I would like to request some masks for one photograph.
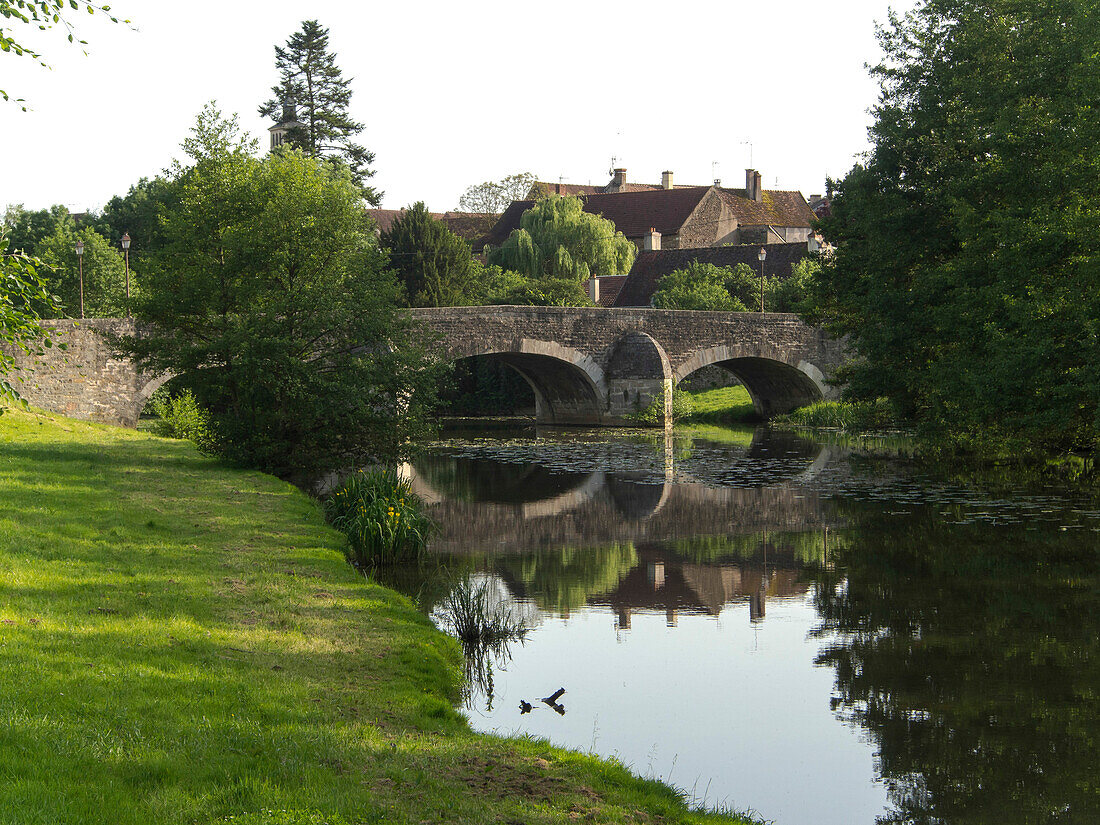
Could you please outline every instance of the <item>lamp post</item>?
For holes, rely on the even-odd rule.
[[[79,283],[80,299],[80,316],[82,320],[85,316],[84,309],[84,287],[83,282],[82,259],[84,251],[84,245],[83,241],[78,239],[75,246],[75,251],[78,258]]]
[[[767,252],[765,248],[761,247],[758,253],[758,259],[760,263],[760,312],[764,314],[764,287],[765,283],[764,268],[764,264],[767,256]]]
[[[126,279],[126,303],[127,317],[130,317],[130,277],[128,253],[131,243],[131,239],[127,232],[121,237],[121,246],[124,252]]]

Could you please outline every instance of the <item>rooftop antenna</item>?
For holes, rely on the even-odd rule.
[[[755,169],[753,161],[753,145],[751,140],[745,140],[740,142],[740,145],[748,145],[750,152],[750,159],[749,168]]]
[[[611,158],[611,167],[608,172],[608,176],[613,176],[615,169],[617,165],[617,157],[613,155]]]
[[[719,175],[719,162],[720,161],[716,160],[712,162],[712,175],[714,182],[714,186],[719,186],[721,182]]]

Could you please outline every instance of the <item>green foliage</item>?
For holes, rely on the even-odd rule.
[[[814,403],[785,415],[776,416],[772,420],[774,424],[808,427],[837,428],[850,433],[859,433],[895,429],[898,425],[896,413],[888,399],[877,399],[873,401],[822,401]]]
[[[190,440],[205,454],[213,451],[214,440],[212,436],[208,414],[201,408],[190,390],[185,389],[174,395],[170,394],[165,387],[161,387],[148,399],[147,408],[157,417],[152,429],[155,434],[165,437]]]
[[[331,524],[348,538],[348,559],[358,567],[363,568],[377,564],[391,564],[418,559],[425,553],[428,539],[433,528],[431,521],[422,513],[420,499],[413,493],[409,480],[399,477],[394,470],[376,470],[369,472],[359,472],[343,480],[324,501],[325,514]]]
[[[646,408],[630,415],[630,418],[644,424],[652,426],[663,426],[665,422],[665,400],[663,396],[654,398]],[[672,422],[691,416],[694,410],[694,404],[691,394],[678,388],[673,388],[671,399],[671,408]]]
[[[495,266],[483,267],[477,282],[481,285],[480,303],[486,305],[553,306],[593,306],[583,282],[571,277],[551,277],[533,278]]]
[[[483,214],[501,214],[513,201],[526,200],[537,179],[533,174],[525,172],[510,175],[499,181],[488,181],[468,187],[459,200],[459,210]]]
[[[478,288],[477,279],[481,269],[473,259],[470,246],[441,222],[433,218],[423,202],[418,202],[398,216],[389,230],[381,235],[381,244],[389,253],[390,266],[403,282],[411,305],[433,307],[470,305],[477,302],[470,295]]]
[[[490,358],[461,359],[455,364],[452,383],[441,395],[441,406],[451,415],[470,415],[474,416],[493,415],[514,415],[523,408],[533,408],[535,403],[532,390],[524,378],[511,367],[498,360]]]
[[[560,550],[528,553],[522,556],[503,559],[499,564],[511,576],[523,583],[525,589],[541,608],[558,611],[573,610],[585,606],[590,596],[612,593],[622,580],[638,563],[637,551],[632,543],[605,546],[595,549],[567,548]]]
[[[752,304],[751,299],[745,300],[755,284],[757,291],[756,307],[758,308],[760,276],[753,273],[752,268],[742,263],[734,268],[716,266],[711,264],[694,261],[683,269],[673,271],[662,278],[652,299],[653,307],[666,309],[747,311]]]
[[[120,250],[111,246],[107,240],[92,228],[87,226],[77,228],[71,217],[65,215],[55,226],[52,232],[38,243],[35,250],[43,265],[43,271],[49,273],[50,289],[60,297],[63,312],[70,317],[81,317],[81,266],[83,275],[83,299],[84,317],[118,317],[127,315],[125,284],[125,264]],[[74,250],[78,240],[85,244],[81,263]],[[137,289],[134,283],[132,293]]]
[[[613,223],[599,216],[586,213],[579,198],[553,195],[539,201],[521,217],[521,226],[498,248],[487,248],[486,255],[488,262],[538,281],[565,279],[582,284],[591,276],[617,275],[629,272],[637,250],[622,234],[616,231]]]
[[[329,51],[329,30],[320,26],[317,20],[305,20],[300,30],[292,35],[284,48],[275,46],[276,67],[280,74],[280,83],[272,88],[273,97],[259,108],[259,115],[281,121],[285,113],[294,115],[300,125],[291,128],[284,137],[284,146],[300,149],[310,157],[327,159],[346,169],[366,200],[376,206],[381,202],[381,193],[365,183],[375,172],[368,167],[374,161],[374,154],[352,140],[365,126],[351,118],[349,108],[351,95],[350,80],[344,78],[335,61],[336,53]]]
[[[210,105],[185,145],[194,164],[176,167],[180,201],[164,214],[165,246],[151,259],[154,270],[134,314],[149,325],[148,332],[120,343],[145,370],[176,374],[209,412],[220,450],[229,457],[282,475],[394,459],[408,451],[411,439],[427,431],[440,365],[417,340],[408,317],[397,310],[401,290],[387,271],[356,189],[346,172],[292,150],[255,159],[247,150],[248,141]]]
[[[1016,0],[925,0],[903,19],[893,15],[879,36],[886,56],[874,70],[882,90],[871,133],[873,148],[864,161],[831,187],[832,215],[821,227],[838,252],[822,269],[812,317],[848,340],[860,356],[845,372],[851,399],[887,398],[926,435],[966,450],[995,445],[1006,450],[1094,450],[1100,441],[1100,361],[1096,357],[1100,320],[1100,249],[1097,245],[1100,125],[1093,102],[1100,93],[1095,57],[1098,35],[1094,4],[1079,0],[1027,3]]]
[[[143,178],[130,188],[126,195],[113,197],[93,223],[94,228],[109,241],[112,248],[119,249],[122,236],[127,233],[131,238],[132,244],[130,251],[131,275],[137,284],[146,269],[146,261],[151,259],[153,253],[162,248],[167,240],[162,222],[162,215],[178,206],[179,184],[165,177],[158,176],[153,178]]]
[[[759,311],[761,298],[761,275],[744,262],[732,268],[694,261],[683,269],[674,271],[662,278],[652,300],[654,307],[668,309],[740,311]],[[766,277],[762,280],[765,309],[770,312],[803,312],[808,306],[807,290],[820,268],[817,258],[805,258],[797,264],[788,278]]]
[[[48,281],[39,274],[40,262],[20,252],[8,252],[6,234],[0,230],[0,345],[0,397],[0,415],[4,404],[21,400],[9,377],[15,365],[14,349],[29,354],[37,354],[54,345],[39,324],[44,312],[47,316],[58,314],[60,300],[50,292]]]
[[[523,639],[529,629],[523,620],[514,616],[505,601],[495,597],[488,581],[474,582],[467,578],[459,582],[438,606],[444,627],[466,645],[492,647],[502,643]]]
[[[15,34],[12,25],[24,25],[41,30],[45,30],[60,27],[65,31],[68,42],[86,44],[84,40],[78,40],[69,16],[69,10],[78,12],[85,11],[89,14],[102,13],[110,20],[117,23],[118,19],[109,13],[111,7],[82,0],[0,0],[0,19],[5,23],[0,28],[0,52],[11,55],[28,57],[47,67],[42,55]],[[5,101],[9,100],[9,94],[0,88],[0,96]]]

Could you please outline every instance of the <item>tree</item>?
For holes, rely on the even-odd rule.
[[[528,199],[536,182],[535,176],[527,172],[511,174],[499,181],[488,181],[467,188],[459,201],[458,210],[485,215],[484,232],[488,232],[494,224],[497,216],[505,210],[512,202]]]
[[[1096,357],[1100,335],[1100,207],[1095,196],[1100,186],[1100,124],[1092,103],[1100,93],[1094,57],[1100,38],[1094,4],[1076,0],[924,0],[906,17],[891,16],[879,36],[886,56],[873,71],[881,86],[868,156],[839,183],[830,183],[833,213],[821,227],[838,252],[824,265],[814,297],[820,308],[810,316],[848,339],[860,356],[845,372],[851,398],[887,397],[926,434],[962,448],[1095,449],[1100,441],[1100,361]]]
[[[44,67],[48,67],[42,54],[27,46],[23,40],[13,33],[12,24],[28,25],[43,31],[58,27],[65,30],[68,42],[86,45],[85,41],[77,39],[68,12],[70,8],[74,11],[85,11],[90,14],[103,13],[114,23],[120,21],[109,13],[110,7],[93,3],[86,0],[0,0],[0,17],[6,24],[0,27],[0,51],[17,56],[24,56],[36,60]],[[0,96],[6,101],[10,100],[9,94],[0,88]]]
[[[124,261],[121,252],[91,227],[77,228],[72,219],[57,221],[53,232],[36,245],[35,253],[42,263],[40,268],[51,291],[59,297],[62,311],[68,316],[79,317],[81,306],[80,272],[82,266],[84,316],[89,317],[116,317],[127,315]],[[78,263],[74,250],[78,240],[84,243],[82,261]]]
[[[310,157],[330,159],[346,166],[368,202],[376,206],[381,202],[381,194],[364,182],[375,173],[368,168],[375,156],[352,139],[364,129],[363,124],[352,119],[348,110],[352,92],[349,79],[344,79],[335,61],[337,56],[329,50],[329,29],[321,27],[317,20],[305,20],[300,31],[290,36],[285,49],[275,46],[276,66],[280,74],[280,83],[272,88],[273,97],[259,108],[260,116],[276,119],[288,119],[295,123],[285,136],[284,145],[299,148]]]
[[[32,254],[40,242],[53,232],[60,222],[73,220],[67,208],[61,205],[55,205],[48,209],[26,210],[20,203],[6,207],[3,223],[7,230],[7,236],[10,249]]]
[[[416,341],[410,318],[397,310],[400,288],[387,269],[349,172],[292,149],[255,159],[233,120],[224,119],[210,106],[185,145],[193,163],[177,165],[180,199],[164,216],[166,246],[154,257],[155,271],[134,314],[149,325],[149,333],[120,342],[144,370],[175,373],[210,413],[216,446],[230,458],[285,476],[397,458],[425,427],[439,366]]]
[[[143,270],[148,257],[163,246],[166,240],[160,216],[175,206],[178,200],[178,185],[162,175],[152,178],[143,178],[130,188],[126,195],[111,198],[93,224],[97,231],[106,238],[112,246],[117,249],[124,234],[130,235],[132,240],[130,255],[131,266],[139,273]]]
[[[747,311],[753,302],[744,300],[746,292],[750,294],[755,284],[758,306],[759,298],[760,276],[745,264],[739,264],[736,268],[722,267],[693,260],[687,267],[669,273],[662,278],[652,298],[653,307],[665,309],[700,310]]]
[[[552,195],[539,201],[521,217],[521,224],[499,248],[486,248],[486,257],[490,263],[535,279],[565,279],[582,284],[590,277],[628,273],[636,254],[635,246],[618,232],[611,221],[584,211],[580,198]]]
[[[405,285],[410,304],[414,306],[455,306],[468,305],[479,268],[474,262],[469,245],[440,222],[432,217],[423,202],[418,202],[396,218],[390,229],[381,235],[381,244],[389,253],[390,265]]]
[[[0,372],[0,415],[5,404],[21,400],[9,377],[15,365],[14,348],[29,354],[36,354],[54,345],[39,323],[43,314],[48,316],[57,314],[58,302],[37,270],[35,260],[18,251],[9,251],[5,230],[0,229],[0,345]]]

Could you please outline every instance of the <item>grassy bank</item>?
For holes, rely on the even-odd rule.
[[[693,412],[684,418],[684,422],[692,422],[714,424],[726,424],[749,423],[759,421],[749,394],[744,386],[739,385],[696,392],[686,392],[692,401]]]
[[[363,580],[344,562],[341,537],[324,525],[318,506],[289,485],[262,474],[231,469],[198,455],[190,444],[53,417],[10,410],[0,417],[0,794],[0,823],[246,823],[252,825],[389,822],[732,822],[690,812],[667,787],[635,778],[618,766],[528,740],[504,740],[474,735],[453,708],[461,668],[459,648],[398,594]]]

